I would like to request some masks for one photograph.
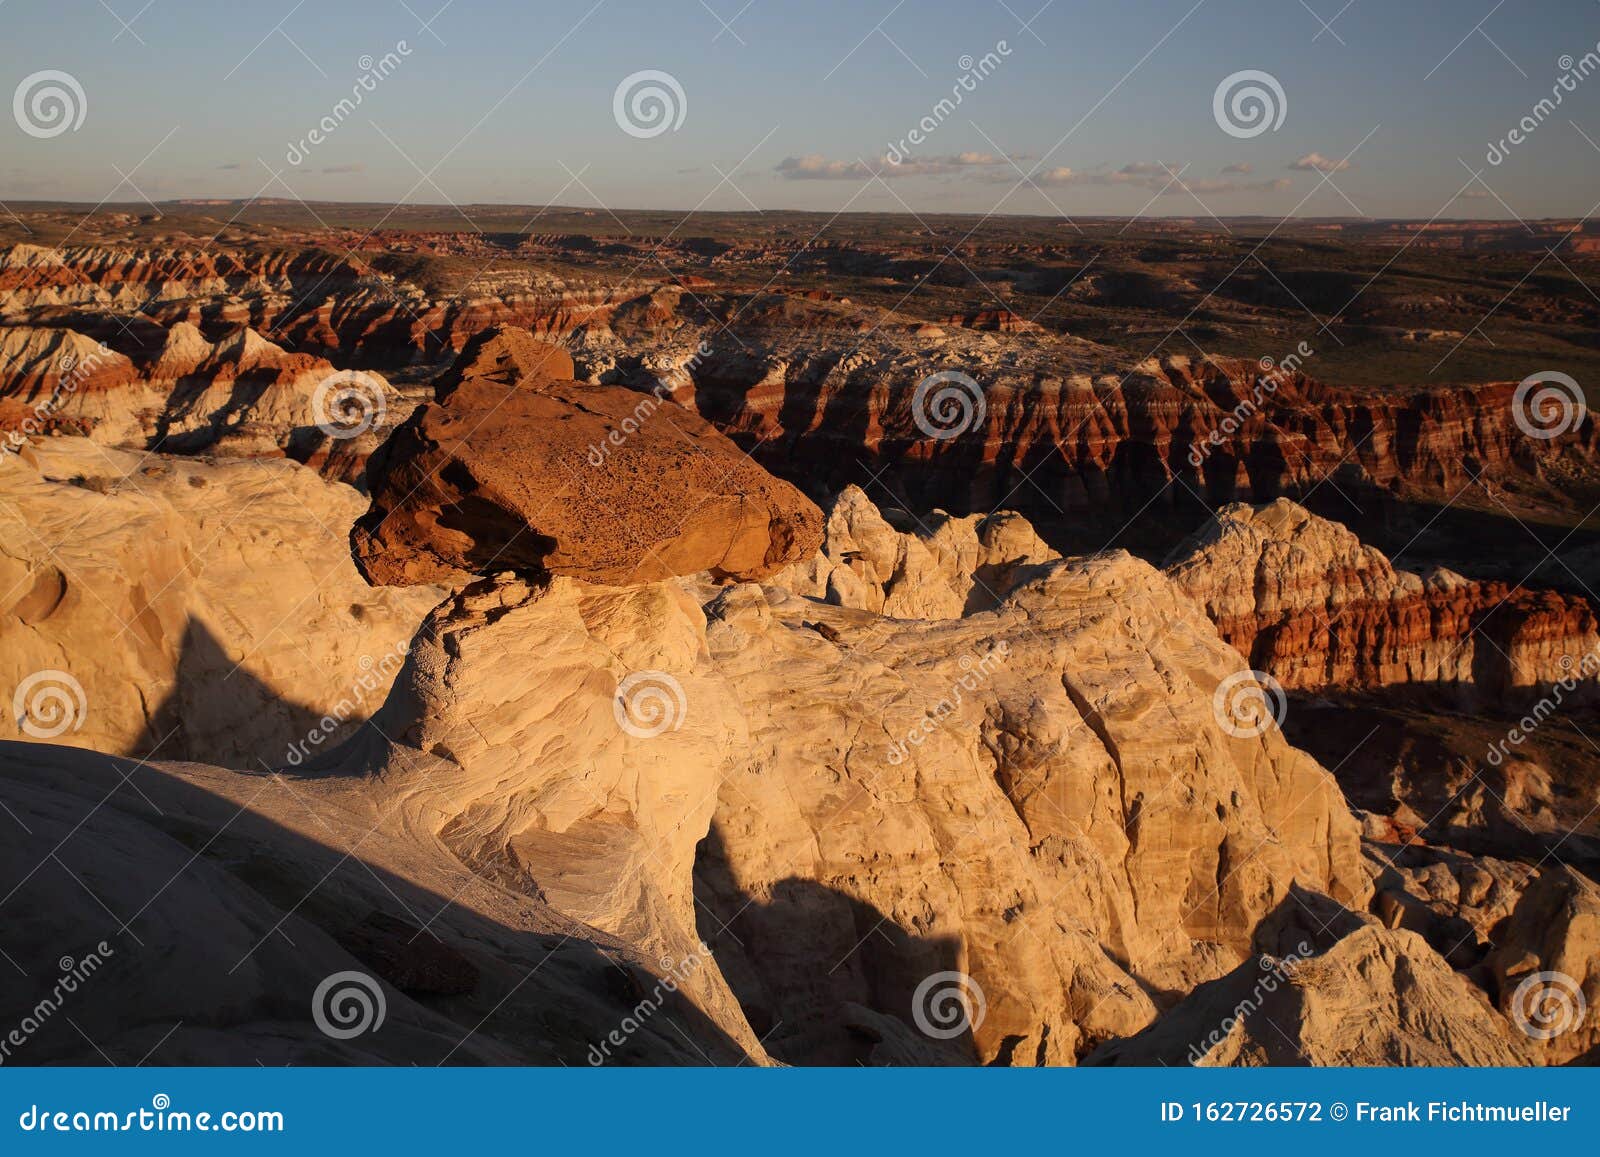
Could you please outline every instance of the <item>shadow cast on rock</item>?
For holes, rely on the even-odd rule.
[[[23,1025],[27,1039],[3,1058],[8,1064],[731,1064],[750,1058],[680,990],[663,984],[657,964],[624,943],[561,915],[531,895],[479,878],[441,850],[371,820],[385,801],[323,794],[309,782],[191,765],[161,766],[57,745],[0,742],[0,800],[14,830],[0,845],[0,947],[23,978],[0,988],[0,1023]],[[58,977],[92,959],[97,967],[63,993]],[[384,1010],[377,1024],[351,993],[360,988]]]
[[[793,877],[779,881],[763,899],[743,893],[733,876],[715,824],[697,849],[695,891],[700,938],[712,949],[753,1030],[774,1059],[797,1065],[953,1065],[978,1063],[970,1026],[945,1025],[930,1018],[927,993],[919,1003],[919,988],[933,976],[956,972],[961,944],[955,938],[919,938],[870,905],[821,884]]]
[[[291,747],[309,735],[322,733],[325,717],[308,706],[286,698],[231,657],[221,640],[200,620],[192,616],[187,620],[174,671],[174,687],[149,713],[145,728],[126,753],[146,759],[181,759],[227,766],[280,766],[289,759]],[[342,736],[345,724],[338,724],[338,735]],[[334,736],[321,736],[325,744]]]

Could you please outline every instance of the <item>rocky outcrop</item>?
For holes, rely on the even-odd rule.
[[[33,982],[0,987],[0,1018],[33,1028],[21,1046],[11,1041],[6,1063],[127,1065],[602,1064],[732,1065],[762,1059],[729,1040],[673,979],[696,973],[700,956],[667,961],[554,911],[537,896],[472,872],[441,845],[405,830],[393,800],[360,781],[227,771],[194,763],[143,763],[38,743],[0,742],[0,797],[17,832],[0,843],[0,871],[6,881],[6,951]],[[63,1008],[39,1021],[39,1001],[64,974],[69,979]]]
[[[1506,1021],[1414,932],[1385,929],[1346,912],[1335,936],[1306,937],[1286,948],[1262,953],[1219,980],[1202,985],[1143,1034],[1103,1047],[1088,1059],[1093,1065],[1291,1066],[1513,1066],[1530,1064],[1531,1056]]]
[[[924,519],[897,512],[905,530],[897,530],[858,487],[850,486],[835,500],[825,523],[821,548],[815,557],[792,568],[776,581],[797,593],[836,605],[904,619],[947,619],[994,607],[1041,564],[1059,559],[1059,555],[1039,538],[1026,520],[1011,512],[957,518],[936,510]]]
[[[1489,961],[1500,1008],[1546,1064],[1563,1064],[1588,1055],[1591,1064],[1600,1044],[1600,887],[1581,873],[1558,864],[1541,871],[1497,934],[1497,943]]]
[[[453,386],[442,401],[421,407],[372,458],[369,467],[373,506],[351,535],[357,560],[371,581],[387,584],[451,581],[494,570],[562,574],[615,585],[706,571],[723,578],[762,578],[813,552],[820,537],[820,513],[799,491],[771,477],[710,425],[665,398],[569,381],[525,380],[520,386],[483,376]]]
[[[16,327],[0,329],[0,435],[5,449],[15,450],[40,435],[87,432],[95,423],[83,412],[98,410],[97,395],[122,395],[139,377],[131,360],[106,346],[70,329]]]
[[[955,314],[939,319],[945,324],[962,326],[974,330],[1012,334],[1032,331],[1040,329],[1038,325],[1007,309],[982,309],[969,314]]]
[[[710,606],[709,648],[749,726],[748,757],[726,772],[700,874],[713,918],[708,935],[744,1005],[776,1056],[848,1062],[878,1057],[867,1035],[850,1027],[868,1007],[914,1028],[918,983],[939,972],[959,972],[978,984],[988,1008],[983,1024],[939,1047],[949,1059],[1064,1064],[1099,1041],[1137,1029],[1163,998],[1234,967],[1249,949],[1250,932],[1294,880],[1359,903],[1365,894],[1353,823],[1327,773],[1268,731],[1244,740],[1226,733],[1212,706],[1215,690],[1240,664],[1186,599],[1149,566],[1120,554],[1049,564],[994,609],[939,623],[899,622],[749,586],[732,587]]]
[[[182,321],[171,328],[160,355],[148,371],[149,389],[161,398],[152,439],[154,445],[175,452],[189,452],[222,443],[230,454],[282,454],[302,431],[318,443],[359,424],[369,427],[388,408],[390,393],[386,382],[373,374],[350,375],[347,389],[354,409],[349,416],[340,413],[339,391],[346,378],[322,357],[289,353],[246,327],[213,344],[195,327]],[[318,437],[319,424],[328,432]]]
[[[1461,972],[1478,966],[1494,946],[1494,939],[1536,872],[1530,864],[1487,856],[1469,856],[1417,840],[1415,832],[1399,833],[1368,817],[1364,827],[1366,855],[1373,872],[1375,891],[1371,911],[1386,928],[1411,930],[1424,938],[1454,968]]]
[[[402,662],[411,633],[442,592],[435,590],[371,590],[351,565],[344,530],[364,505],[353,490],[328,484],[293,462],[208,462],[111,450],[80,439],[59,438],[0,457],[0,693],[7,697],[6,737],[71,744],[110,753],[188,759],[240,768],[293,765],[338,740],[379,706]]]
[[[405,801],[408,828],[434,834],[481,874],[537,892],[566,914],[674,958],[692,949],[697,929],[716,959],[696,991],[735,1040],[764,1042],[773,1055],[810,1062],[915,1055],[1021,1063],[1068,1062],[1096,1041],[1134,1031],[1155,1013],[1149,992],[1180,991],[1239,962],[1255,925],[1294,880],[1358,903],[1365,895],[1354,826],[1327,774],[1271,732],[1245,741],[1225,735],[1212,711],[1213,690],[1240,663],[1181,594],[1149,567],[1126,556],[1049,564],[996,608],[938,624],[892,621],[747,583],[690,597],[681,582],[609,589],[558,577],[541,586],[507,576],[471,586],[431,616],[391,697],[368,730],[318,767],[363,770],[376,790]],[[923,979],[954,969],[982,986],[986,1020],[943,1041],[924,1032],[911,1000]],[[1155,644],[1122,629],[1128,616],[1176,624]]]
[[[252,819],[209,847],[196,885],[227,897],[245,926],[221,942],[251,967],[193,995],[269,1024],[251,987],[277,950],[253,964],[249,942],[274,926],[272,903],[242,894],[228,864],[295,861],[274,880],[316,879],[355,846],[371,871],[443,897],[405,905],[439,917],[450,948],[401,959],[392,921],[427,922],[376,897],[361,868],[339,872],[327,895],[295,916],[293,936],[318,944],[291,987],[340,964],[325,936],[470,1026],[508,1002],[475,1047],[570,1061],[607,1039],[594,993],[563,1001],[563,983],[595,985],[579,950],[587,944],[655,965],[627,965],[633,1001],[652,997],[670,960],[675,982],[654,1026],[603,1052],[612,1062],[672,1058],[661,1036],[680,1033],[709,1056],[824,1060],[1067,1063],[1098,1042],[1138,1031],[1172,995],[1236,966],[1249,952],[1254,928],[1294,883],[1360,905],[1366,896],[1354,825],[1327,773],[1271,731],[1244,740],[1223,732],[1212,708],[1213,689],[1241,664],[1181,593],[1149,566],[1125,556],[1045,563],[996,607],[937,622],[895,621],[748,583],[722,589],[681,580],[616,589],[557,576],[536,584],[507,575],[470,585],[428,617],[383,708],[342,747],[305,762],[291,781],[238,776],[197,765],[152,765],[151,797],[201,830],[249,800]],[[981,990],[984,1011],[952,1034],[911,1001],[953,971]],[[515,942],[530,962],[563,947],[564,966],[522,990],[501,956]],[[160,1006],[186,1023],[173,1036],[176,1057],[209,1055],[181,994]],[[269,1056],[328,1057],[324,1038],[280,1027]],[[137,843],[125,810],[104,817],[106,840]],[[245,1042],[261,1031],[228,1015],[200,1021]],[[563,1023],[530,1033],[528,1017],[555,999]],[[101,911],[67,904],[50,934],[66,938],[73,912],[100,923]],[[37,759],[10,770],[33,793],[46,779]],[[131,927],[157,937],[170,910],[159,904]],[[300,854],[274,824],[307,834],[324,852]],[[382,1056],[427,1055],[407,1030]],[[1159,637],[1127,632],[1129,618],[1170,623]],[[83,856],[73,866],[98,884],[109,868]],[[68,763],[86,793],[105,774]],[[121,983],[145,994],[151,982],[135,964]]]
[[[1238,503],[1222,509],[1180,549],[1167,570],[1177,583],[1201,604],[1224,638],[1289,689],[1363,689],[1407,685],[1473,689],[1490,700],[1571,680],[1590,685],[1600,670],[1600,637],[1593,608],[1581,597],[1468,580],[1441,568],[1423,576],[1396,569],[1379,551],[1360,542],[1349,530],[1284,499],[1257,508]]]
[[[713,961],[698,947],[691,876],[695,846],[711,821],[717,779],[740,755],[746,726],[731,706],[724,679],[707,663],[703,616],[695,602],[672,583],[604,589],[557,576],[541,587],[509,576],[473,584],[435,610],[419,633],[405,671],[368,728],[317,765],[326,773],[363,773],[370,793],[397,802],[396,826],[443,848],[480,877],[548,903],[557,911],[627,942],[651,957],[695,962],[683,990],[742,1046],[762,1055]],[[642,713],[643,727],[623,727],[629,708]],[[629,692],[634,672],[650,672],[641,691]],[[657,724],[670,733],[657,740],[645,734]]]

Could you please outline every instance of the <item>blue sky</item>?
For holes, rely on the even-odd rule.
[[[13,117],[0,119],[0,200],[273,196],[326,200],[599,204],[617,208],[781,208],[1095,214],[1271,214],[1405,216],[1582,216],[1600,199],[1600,71],[1583,80],[1496,166],[1485,153],[1553,90],[1567,57],[1600,51],[1600,2],[1576,0],[1210,0],[965,0],[683,0],[520,3],[504,0],[266,0],[248,4],[156,0],[0,0],[0,92],[11,94],[44,69],[68,73],[83,91],[83,124],[50,137],[29,136]],[[1285,94],[1282,125],[1245,140],[1218,127],[1212,97],[1223,79],[1244,69],[1270,73]],[[646,69],[669,74],[683,91],[681,126],[644,138],[622,131],[612,109],[619,82]],[[365,62],[389,53],[399,61],[346,115],[333,111],[355,89]],[[986,52],[999,61],[946,116],[934,108]],[[883,154],[927,116],[936,124],[906,165],[884,165]],[[290,163],[291,147],[330,115],[336,128]]]

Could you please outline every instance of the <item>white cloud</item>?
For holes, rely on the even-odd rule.
[[[868,180],[874,177],[963,176],[991,183],[1016,183],[1028,169],[1012,164],[1027,157],[1016,153],[1009,162],[1005,156],[984,152],[965,152],[956,154],[904,159],[896,165],[888,158],[846,160],[830,159],[820,154],[786,157],[774,168],[780,177],[790,180]],[[1028,174],[1028,184],[1042,189],[1078,186],[1109,188],[1123,187],[1166,195],[1249,193],[1277,193],[1291,185],[1287,178],[1253,182],[1207,179],[1187,179],[1182,175],[1186,166],[1178,162],[1134,161],[1113,170],[1102,165],[1088,171],[1060,165]],[[1249,173],[1250,166],[1231,166],[1223,172]]]
[[[819,154],[785,157],[774,169],[783,178],[793,180],[866,180],[875,176],[884,178],[938,175],[956,173],[975,168],[989,168],[1008,164],[1006,158],[992,153],[968,151],[956,154],[902,159],[898,163],[887,157],[876,158],[869,162],[859,158],[852,161],[829,159]]]
[[[1160,175],[1167,178],[1183,166],[1171,165],[1161,162],[1135,162],[1125,165],[1118,172],[1125,176],[1148,175]]]
[[[1333,173],[1347,170],[1353,167],[1352,161],[1344,160],[1334,160],[1323,156],[1317,152],[1312,152],[1302,156],[1288,166],[1291,170],[1302,171],[1314,171],[1324,173]]]

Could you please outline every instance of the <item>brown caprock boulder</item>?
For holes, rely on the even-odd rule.
[[[759,579],[815,552],[820,541],[822,515],[797,489],[771,476],[708,423],[671,401],[669,395],[574,382],[565,352],[503,330],[480,342],[475,338],[440,382],[440,401],[420,407],[372,457],[369,467],[372,507],[351,532],[354,555],[368,581],[385,586],[447,581],[499,571],[564,574],[597,583],[623,585],[706,571],[718,578]]]

